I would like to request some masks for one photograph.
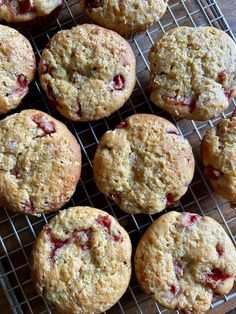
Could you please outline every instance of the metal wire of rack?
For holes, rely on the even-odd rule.
[[[132,95],[125,105],[119,110],[106,119],[91,123],[74,123],[65,119],[47,105],[46,98],[39,85],[38,80],[31,86],[31,92],[25,99],[19,110],[30,107],[45,111],[64,122],[76,137],[82,148],[83,161],[82,176],[74,196],[66,206],[81,205],[88,205],[102,209],[112,214],[129,233],[135,250],[137,244],[142,234],[152,221],[161,215],[129,215],[123,212],[111,201],[98,191],[93,180],[92,166],[95,149],[100,137],[106,130],[111,129],[122,120],[133,113],[144,112],[157,114],[172,120],[180,131],[191,143],[197,161],[195,175],[187,193],[181,199],[176,209],[182,211],[196,212],[204,215],[208,215],[217,220],[225,229],[236,245],[236,217],[234,208],[211,189],[203,175],[201,163],[199,161],[199,148],[202,137],[207,128],[211,127],[221,119],[230,116],[235,106],[235,102],[231,103],[225,113],[213,120],[205,122],[188,121],[174,118],[152,104],[149,100],[148,94],[149,64],[147,58],[150,47],[165,31],[177,26],[199,26],[212,25],[225,31],[235,40],[234,36],[229,26],[215,0],[170,0],[167,12],[161,20],[147,31],[137,35],[129,41],[134,51],[137,61],[137,75],[136,86]],[[39,218],[23,216],[12,213],[2,208],[0,212],[0,281],[11,306],[13,313],[52,313],[56,311],[38,296],[33,287],[30,275],[29,256],[32,245],[43,226],[54,214],[43,216]],[[36,35],[28,35],[34,49],[37,60],[41,55],[42,50],[47,42],[58,31],[88,21],[81,10],[80,1],[76,0],[65,0],[62,11],[54,24],[48,29],[44,29]],[[166,309],[162,308],[141,291],[133,274],[130,285],[125,294],[117,304],[106,313],[136,314],[169,313]],[[236,283],[230,294],[219,298],[212,303],[213,308],[236,297]]]

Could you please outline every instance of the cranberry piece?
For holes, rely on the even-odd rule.
[[[111,221],[109,217],[110,216],[102,216],[96,219],[96,221],[97,223],[103,226],[107,229],[110,229],[111,225]]]
[[[198,215],[193,215],[186,213],[184,213],[177,217],[178,222],[177,227],[182,228],[191,228],[202,218]]]
[[[179,278],[183,277],[185,267],[187,266],[188,262],[180,260],[176,261],[174,261],[173,264],[174,264],[174,268],[176,276],[177,279],[181,279]]]
[[[176,130],[166,130],[166,133],[169,134],[180,135]]]
[[[41,113],[37,113],[32,116],[32,120],[35,124],[36,122],[37,127],[41,129],[43,132],[44,133],[41,137],[45,136],[50,135],[56,132],[56,129],[54,121],[48,121],[45,116]]]
[[[223,173],[220,171],[216,169],[212,166],[208,166],[204,168],[204,175],[212,179],[217,179],[221,177],[222,175],[223,177]]]
[[[43,58],[41,65],[41,73],[44,74],[49,72],[49,61],[44,59]]]
[[[233,97],[233,90],[230,88],[229,88],[225,90],[225,95],[228,99],[228,101],[231,101]]]
[[[33,0],[18,0],[19,6],[19,13],[26,13],[32,11],[34,8],[34,4]]]
[[[72,240],[75,241],[80,241],[80,248],[83,250],[89,249],[91,246],[91,236],[92,230],[91,228],[88,228],[77,231],[79,230],[74,230],[72,236]]]
[[[25,203],[23,208],[26,213],[34,213],[35,209],[33,202],[30,200]]]
[[[221,257],[222,256],[224,252],[224,248],[218,244],[216,246],[216,250],[219,256]]]
[[[50,258],[54,260],[55,259],[55,255],[58,249],[62,248],[67,241],[68,240],[61,240],[56,238],[52,236],[51,230],[52,229],[48,228],[46,229],[46,233],[48,236],[52,246],[51,251],[49,257],[50,255]]]
[[[218,79],[221,81],[225,80],[227,77],[228,76],[225,70],[224,70],[218,73]]]
[[[167,193],[166,200],[166,206],[168,207],[172,205],[175,201],[173,195],[169,193],[168,195]]]
[[[121,75],[116,75],[113,79],[112,84],[115,90],[123,90],[125,86],[125,81],[124,76],[120,74]]]
[[[49,100],[52,106],[56,107],[60,105],[59,104],[54,94],[52,87],[51,87],[49,83],[47,86],[47,91]]]
[[[215,268],[211,270],[211,273],[206,274],[205,278],[204,280],[206,284],[214,289],[215,288],[222,282],[231,277],[231,275],[225,273],[221,270],[217,268]]]
[[[103,0],[85,0],[85,7],[91,11],[92,9],[102,7],[103,5]]]
[[[175,295],[179,292],[180,289],[175,285],[171,285],[170,288],[170,292]]]
[[[127,128],[128,124],[128,122],[127,121],[123,121],[119,123],[115,128],[120,129]]]
[[[17,85],[18,85],[16,89],[16,93],[20,95],[21,96],[25,95],[28,91],[28,81],[25,75],[21,74],[19,76],[18,74],[17,81]]]
[[[122,242],[122,240],[121,236],[117,235],[113,235],[113,238],[115,242]]]
[[[51,45],[51,44],[50,40],[45,46],[45,49],[50,49]]]
[[[187,98],[185,97],[181,97],[177,100],[176,100],[175,104],[177,105],[175,106],[187,106],[191,109],[189,110],[192,111],[196,108],[196,99],[195,99],[191,97]]]

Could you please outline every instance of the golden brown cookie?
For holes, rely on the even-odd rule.
[[[0,144],[1,148],[0,157],[0,204],[13,211],[23,214],[40,216],[42,213],[46,213],[60,209],[70,198],[73,194],[80,177],[81,167],[81,159],[80,146],[74,137],[64,124],[43,112],[35,110],[25,110],[8,117],[0,121]]]
[[[236,251],[234,246],[230,239],[220,224],[211,218],[188,213],[179,213],[173,211],[163,215],[150,226],[141,239],[138,245],[135,256],[135,270],[137,278],[143,290],[163,306],[169,309],[178,310],[185,313],[203,314],[209,309],[214,294],[223,295],[229,293],[233,286],[236,273]]]
[[[129,36],[137,32],[140,32],[146,29],[150,26],[158,21],[164,14],[167,8],[167,4],[168,0],[117,0],[84,0],[82,1],[85,11],[89,17],[93,19],[97,23],[107,28],[114,30],[122,35]]]
[[[221,120],[216,126],[208,130],[205,135],[202,141],[201,146],[201,154],[204,167],[204,174],[207,176],[215,190],[222,196],[226,199],[234,203],[236,202],[236,110],[230,118]]]
[[[96,313],[100,313],[107,310],[119,300],[127,288],[130,280],[131,272],[131,243],[128,235],[125,231],[114,218],[105,212],[98,209],[87,207],[73,207],[66,210],[62,211],[47,224],[41,232],[33,248],[31,256],[32,277],[37,291],[44,298],[58,309],[61,313],[82,313],[87,314]]]
[[[136,64],[133,52],[127,41],[114,32],[95,25],[87,24],[83,24],[71,29],[58,32],[52,39],[49,45],[43,52],[39,67],[40,81],[43,88],[46,92],[50,101],[57,109],[60,113],[69,119],[76,121],[88,121],[97,120],[108,116],[122,106],[131,94],[135,84],[135,74]]]
[[[224,32],[213,27],[179,27],[169,31],[160,39],[157,42],[150,51],[149,58],[151,65],[151,100],[159,107],[178,117],[196,120],[207,120],[215,117],[224,111],[228,106],[230,101],[236,94],[236,45],[232,39]]]
[[[23,98],[28,92],[28,87],[29,83],[33,80],[36,67],[36,62],[33,50],[28,40],[24,36],[14,29],[4,25],[0,25],[0,114],[4,114],[17,107],[20,103]],[[1,11],[1,4],[0,6],[0,13]]]
[[[131,116],[117,126],[115,130],[106,132],[101,139],[97,148],[94,159],[94,178],[98,188],[102,192],[110,198],[123,210],[129,213],[136,213],[153,214],[159,212],[176,201],[184,195],[193,177],[194,169],[194,158],[191,147],[187,140],[180,135],[176,127],[167,120],[157,116],[148,114],[136,114]]]
[[[10,23],[15,22],[19,23],[20,22],[24,22],[33,20],[39,17],[43,17],[48,16],[55,10],[61,6],[62,6],[62,0],[18,0],[14,1],[10,0],[0,0],[0,20],[10,22]]]

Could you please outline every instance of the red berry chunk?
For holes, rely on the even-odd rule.
[[[166,200],[166,205],[167,207],[172,205],[175,201],[173,195],[169,193],[168,195],[167,193]]]
[[[116,75],[113,79],[112,84],[115,90],[123,90],[125,86],[125,80],[123,75]]]
[[[24,96],[28,91],[28,81],[25,75],[21,74],[19,76],[18,74],[17,81],[17,87],[15,92],[21,96]]]
[[[56,129],[54,121],[48,121],[46,117],[41,113],[39,113],[32,116],[32,121],[37,124],[37,127],[41,129],[44,133],[41,137],[45,136],[50,135],[56,132]]]
[[[44,59],[43,58],[41,65],[41,73],[44,74],[49,72],[49,61]]]
[[[229,88],[225,90],[225,96],[229,99],[227,100],[231,101],[233,97],[233,90],[230,88]]]
[[[104,227],[106,231],[112,238],[115,242],[122,242],[123,240],[121,236],[113,231],[111,231],[111,221],[109,217],[110,216],[100,216],[100,217],[96,219],[96,222]]]
[[[225,70],[224,70],[218,73],[218,79],[221,81],[225,80],[227,78],[227,74]]]
[[[123,121],[119,123],[116,127],[118,129],[122,129],[127,127],[128,125],[127,121]]]
[[[220,171],[216,169],[212,166],[208,166],[204,168],[204,175],[212,179],[217,179],[221,177],[222,175],[223,177],[223,173]]]
[[[179,135],[181,135],[175,130],[166,130],[166,133],[170,134]]]
[[[211,270],[211,273],[207,274],[206,275],[204,280],[206,284],[214,289],[215,288],[222,282],[231,277],[231,275],[225,273],[221,270],[217,268],[215,268]]]
[[[179,97],[177,101],[176,99],[175,105],[176,103],[176,106],[187,106],[191,109],[189,110],[194,110],[196,106],[196,99],[195,99],[191,97],[188,98],[184,97]]]
[[[33,202],[30,200],[25,203],[23,208],[26,213],[34,213],[35,209]]]
[[[185,267],[187,266],[188,262],[180,260],[176,261],[174,261],[173,264],[174,264],[174,268],[176,276],[177,279],[181,279],[179,278],[183,277]]]
[[[87,9],[92,10],[94,8],[98,8],[103,6],[103,0],[85,0],[85,5]]]
[[[171,285],[170,288],[170,292],[175,295],[179,292],[179,288],[175,285]]]
[[[184,213],[177,217],[178,222],[177,226],[181,228],[191,228],[202,218],[198,215],[191,215],[187,213]]]
[[[91,242],[92,234],[92,229],[88,228],[80,230],[74,229],[70,237],[64,240],[61,240],[56,238],[52,236],[50,227],[46,229],[46,234],[47,234],[52,245],[52,246],[49,257],[55,261],[55,257],[57,250],[63,247],[64,245],[75,242],[79,242],[79,245],[82,250],[84,250],[88,249],[92,246]]]
[[[103,225],[105,228],[110,229],[111,224],[111,220],[110,220],[109,216],[102,216],[96,219],[96,221],[97,223]]]
[[[60,105],[59,104],[54,94],[52,87],[51,87],[49,83],[47,86],[47,91],[49,100],[52,106],[56,107]]]
[[[34,1],[32,0],[18,0],[19,6],[19,12],[22,13],[26,13],[32,11],[34,8]]]
[[[221,257],[222,256],[224,252],[224,248],[218,244],[216,246],[216,250],[219,256]]]

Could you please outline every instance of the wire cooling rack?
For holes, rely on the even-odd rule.
[[[222,225],[235,244],[236,230],[236,218],[235,209],[211,189],[203,175],[202,168],[199,158],[199,148],[202,137],[206,130],[222,118],[228,117],[234,108],[233,101],[225,113],[213,120],[205,122],[198,122],[175,119],[152,104],[148,96],[149,66],[147,57],[150,47],[165,31],[177,26],[197,26],[212,25],[225,31],[235,40],[231,31],[215,0],[170,0],[167,12],[158,24],[154,25],[147,31],[137,35],[129,41],[134,51],[137,61],[137,77],[136,86],[131,97],[123,107],[108,118],[92,123],[73,123],[65,119],[48,105],[45,95],[39,85],[38,80],[32,85],[30,93],[24,100],[18,111],[27,108],[35,108],[48,112],[56,118],[63,121],[73,133],[81,145],[83,161],[82,176],[76,191],[70,202],[65,207],[76,205],[88,205],[102,209],[115,216],[123,227],[128,231],[132,241],[134,251],[142,234],[153,220],[161,215],[129,215],[120,210],[115,204],[98,191],[93,180],[92,162],[98,141],[104,132],[113,128],[122,120],[134,113],[142,112],[158,114],[174,122],[180,131],[191,143],[197,163],[194,178],[186,195],[181,198],[176,210],[194,212],[211,216]],[[2,208],[0,212],[0,281],[11,306],[13,313],[55,313],[54,309],[39,297],[33,287],[30,275],[29,256],[32,245],[43,226],[53,215],[47,215],[40,218],[23,216],[12,213]],[[64,4],[57,21],[48,29],[44,29],[36,35],[27,34],[35,51],[36,58],[39,59],[43,48],[48,41],[56,32],[88,21],[81,10],[79,0],[68,0]],[[117,304],[106,313],[140,314],[171,313],[158,305],[141,291],[133,274],[130,285],[125,294]],[[236,297],[236,284],[229,295],[218,298],[211,304],[213,308]],[[4,313],[4,309],[0,309],[0,313]]]

